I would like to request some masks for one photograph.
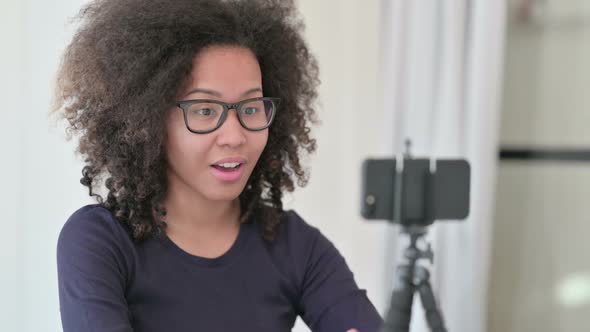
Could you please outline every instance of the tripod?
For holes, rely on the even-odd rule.
[[[413,299],[415,291],[419,293],[429,327],[434,332],[447,332],[442,317],[437,307],[430,283],[430,274],[427,268],[417,263],[423,258],[433,262],[433,253],[430,245],[424,238],[427,227],[437,220],[454,220],[466,218],[469,214],[470,190],[470,166],[466,160],[451,160],[413,159],[410,153],[411,142],[406,139],[406,152],[395,159],[366,159],[363,164],[363,187],[361,209],[362,216],[367,219],[382,219],[402,225],[402,234],[409,235],[410,243],[403,253],[404,262],[398,265],[389,308],[380,332],[409,332]],[[426,249],[421,249],[419,243],[422,238]]]
[[[393,288],[389,310],[385,319],[384,324],[381,328],[380,332],[408,332],[410,324],[412,304],[415,291],[418,291],[426,316],[426,320],[432,332],[447,332],[441,314],[439,313],[429,280],[430,274],[426,268],[416,263],[420,259],[428,259],[432,264],[433,260],[433,254],[429,242],[425,250],[418,248],[418,241],[427,233],[425,227],[415,226],[406,226],[402,228],[402,232],[408,235],[410,239],[410,243],[404,252],[404,257],[407,261],[398,265],[396,274],[397,278]]]

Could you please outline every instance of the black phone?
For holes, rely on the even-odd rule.
[[[401,172],[397,170],[397,161],[393,159],[368,159],[363,162],[362,169],[362,179],[361,214],[365,219],[374,220],[386,220],[407,225],[430,225],[436,220],[453,220],[464,219],[469,215],[470,205],[470,165],[466,160],[456,159],[446,159],[436,160],[434,172],[431,172],[431,160],[405,158]]]

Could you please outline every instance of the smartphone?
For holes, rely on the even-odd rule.
[[[446,159],[436,160],[434,172],[431,172],[430,159],[404,159],[401,171],[397,171],[397,161],[393,159],[366,159],[362,165],[361,216],[369,220],[386,220],[407,225],[430,225],[436,220],[458,220],[468,218],[470,207],[470,165],[466,160],[458,159]]]

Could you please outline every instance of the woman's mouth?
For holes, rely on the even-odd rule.
[[[222,181],[232,182],[238,180],[241,176],[243,172],[244,167],[244,163],[225,163],[223,164],[217,164],[211,165],[212,172],[214,176],[218,179]]]

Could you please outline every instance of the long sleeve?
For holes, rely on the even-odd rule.
[[[382,319],[373,305],[366,296],[366,290],[360,289],[355,282],[353,274],[347,265],[345,260],[332,243],[316,228],[306,225],[305,243],[301,245],[306,253],[303,261],[299,264],[302,276],[301,281],[302,294],[301,301],[302,318],[313,332],[344,332],[354,327],[361,332],[371,332],[378,331],[382,323]]]
[[[110,221],[100,213],[100,209],[92,208],[78,211],[71,216],[63,227],[58,238],[57,251],[57,260],[60,308],[63,332],[129,332],[133,331],[131,325],[129,312],[124,295],[126,282],[129,274],[129,269],[126,264],[119,239],[123,235],[110,225]]]

